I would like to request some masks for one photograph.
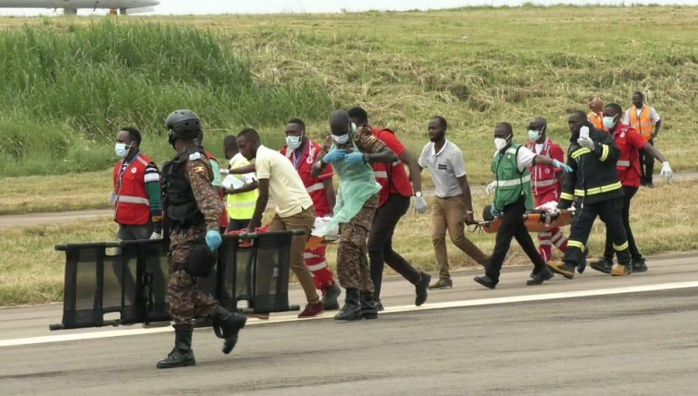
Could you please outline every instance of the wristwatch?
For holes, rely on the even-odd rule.
[[[422,197],[422,192],[420,191],[416,191],[418,192],[415,192],[414,196],[420,198],[418,197]]]

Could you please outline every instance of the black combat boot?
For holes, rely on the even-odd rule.
[[[374,297],[374,293],[366,291],[360,291],[360,296],[361,318],[366,319],[378,319],[378,311]]]
[[[191,348],[193,329],[193,325],[174,325],[175,331],[175,346],[165,359],[161,360],[157,364],[158,369],[190,366],[194,366],[196,363],[194,354]]]
[[[213,321],[214,325],[220,327],[222,331],[222,335],[224,339],[224,344],[222,350],[223,354],[229,354],[233,349],[237,343],[239,331],[245,326],[247,320],[246,316],[234,312],[230,312],[221,306],[219,304],[210,315],[210,317]]]
[[[362,311],[360,301],[359,290],[355,288],[347,288],[345,292],[345,304],[335,316],[334,319],[337,320],[360,320],[362,317]]]

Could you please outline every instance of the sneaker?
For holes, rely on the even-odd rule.
[[[431,275],[422,272],[420,281],[415,285],[415,294],[416,292],[415,305],[420,307],[427,300],[428,294],[429,283],[431,279]]]
[[[612,261],[605,258],[602,259],[594,262],[593,261],[590,265],[591,268],[595,270],[606,274],[610,274],[612,270],[613,266],[613,265]]]
[[[490,289],[494,289],[498,283],[498,281],[494,281],[489,277],[485,275],[481,276],[475,276],[473,280],[478,283]]]
[[[637,273],[643,272],[647,272],[648,268],[645,262],[645,257],[641,257],[639,258],[631,260],[632,272],[639,272]]]
[[[300,318],[308,318],[317,316],[323,313],[324,312],[323,303],[319,302],[315,304],[307,304],[305,308],[298,316]]]
[[[439,280],[432,284],[428,286],[428,289],[434,290],[435,289],[439,289],[452,288],[452,280],[450,279],[439,279]]]
[[[559,261],[551,261],[547,263],[548,268],[552,270],[555,273],[562,275],[568,279],[573,279],[575,274],[576,266],[570,263]]]
[[[611,274],[613,276],[624,276],[629,275],[631,274],[633,270],[631,265],[629,264],[624,265],[622,264],[618,264],[612,267]]]
[[[536,274],[530,279],[526,282],[526,285],[540,285],[545,281],[552,279],[554,277],[554,273],[549,269],[545,267],[545,270],[540,271]]]
[[[338,298],[341,294],[341,289],[335,282],[333,284],[322,290],[323,297],[322,298],[322,303],[324,310],[330,311],[331,310],[339,310],[339,305]]]

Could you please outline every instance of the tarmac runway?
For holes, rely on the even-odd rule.
[[[221,341],[208,329],[197,329],[193,335],[197,366],[159,371],[154,364],[172,349],[173,335],[170,326],[145,329],[139,326],[49,332],[48,325],[60,322],[62,305],[0,309],[0,395],[143,395],[160,394],[183,395],[476,395],[481,394],[548,395],[690,395],[698,390],[698,280],[695,256],[667,256],[649,259],[650,272],[618,278],[588,270],[571,281],[558,276],[543,286],[524,286],[530,268],[507,268],[496,290],[486,290],[471,280],[478,271],[456,273],[453,289],[432,292],[426,305],[414,308],[414,287],[400,278],[385,281],[383,300],[386,310],[377,320],[341,323],[332,320],[333,313],[325,313],[322,318],[298,320],[294,313],[274,314],[268,322],[250,318],[232,355],[220,353]],[[295,286],[290,294],[292,303],[302,303],[302,292]]]

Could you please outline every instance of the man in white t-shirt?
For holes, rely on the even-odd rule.
[[[632,96],[632,100],[633,106],[626,111],[622,121],[623,124],[629,125],[639,133],[650,145],[654,146],[654,140],[658,135],[662,122],[660,117],[656,110],[652,107],[644,104],[644,94],[641,92],[635,92]],[[653,173],[655,158],[644,150],[640,150],[640,166],[642,175],[641,182],[642,186],[653,188]]]
[[[315,222],[316,214],[313,203],[300,177],[289,160],[284,155],[261,144],[259,134],[253,129],[245,129],[237,136],[237,142],[240,153],[248,160],[254,159],[259,193],[253,215],[247,228],[247,232],[254,232],[255,228],[261,225],[262,216],[271,196],[276,205],[274,217],[268,227],[268,232],[277,231],[302,229],[306,232],[300,236],[294,236],[291,247],[290,258],[291,269],[298,279],[305,293],[308,304],[304,310],[299,314],[300,318],[317,316],[323,312],[323,306],[315,288],[313,277],[305,263],[303,257],[305,246]]]
[[[428,131],[430,142],[425,145],[418,162],[421,169],[429,168],[435,185],[435,196],[432,203],[431,230],[432,238],[436,259],[440,269],[439,280],[428,287],[432,289],[452,288],[452,281],[450,276],[445,235],[447,231],[453,244],[481,265],[485,266],[489,258],[466,237],[464,232],[465,226],[464,222],[473,223],[474,219],[470,188],[468,182],[461,150],[453,142],[446,140],[447,120],[440,116],[435,116],[429,120]]]

